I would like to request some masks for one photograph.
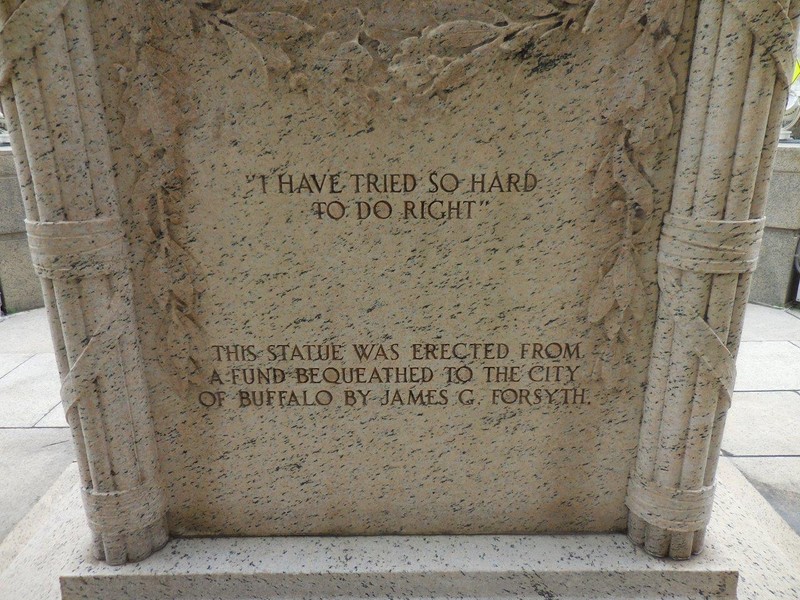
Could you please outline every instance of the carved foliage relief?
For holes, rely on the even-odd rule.
[[[287,0],[271,4],[266,12],[261,2],[193,2],[189,4],[195,26],[225,42],[231,53],[245,57],[274,82],[285,81],[292,89],[312,95],[326,91],[343,106],[375,107],[383,103],[395,105],[418,97],[427,98],[442,95],[465,84],[474,74],[474,66],[479,59],[499,53],[529,53],[532,42],[560,29],[578,26],[584,19],[592,4],[583,0],[486,3],[469,0],[416,1],[401,3],[374,1],[360,2],[358,7],[338,2],[311,5],[305,0]]]
[[[669,64],[684,17],[673,0],[551,0],[478,2],[474,0],[451,0],[395,2],[365,0],[352,7],[341,1],[276,0],[268,3],[252,0],[176,0],[165,7],[148,6],[151,26],[132,36],[130,62],[120,70],[133,99],[126,122],[132,140],[145,140],[137,154],[143,167],[135,192],[146,201],[150,215],[153,251],[149,268],[157,284],[154,295],[165,314],[165,326],[184,351],[171,358],[180,387],[186,386],[186,367],[195,372],[200,361],[194,359],[202,333],[193,314],[197,293],[192,258],[180,241],[178,201],[183,183],[180,147],[180,130],[192,121],[191,109],[184,107],[176,58],[159,49],[159,21],[202,47],[209,45],[264,82],[265,94],[274,85],[309,98],[346,117],[384,109],[405,111],[421,104],[445,111],[447,95],[468,83],[487,61],[507,56],[530,62],[532,70],[547,70],[558,53],[601,27],[619,27],[634,33],[634,42],[617,58],[608,87],[614,96],[605,100],[603,139],[614,140],[591,162],[592,202],[606,205],[621,226],[617,243],[609,248],[587,311],[587,318],[601,328],[607,341],[594,366],[594,376],[608,383],[624,381],[625,352],[645,314],[640,245],[654,225],[654,191],[650,177],[664,143],[673,129],[673,105],[677,85]],[[141,87],[155,83],[155,89],[143,94]]]
[[[160,364],[169,375],[169,380],[177,392],[184,393],[190,383],[199,381],[201,374],[199,358],[204,336],[196,317],[196,304],[199,298],[197,264],[183,237],[183,220],[181,205],[186,177],[181,135],[193,120],[190,104],[182,93],[183,74],[180,63],[163,43],[169,32],[165,26],[170,22],[165,11],[154,6],[130,33],[127,53],[116,66],[122,89],[123,124],[122,135],[137,163],[137,173],[131,193],[134,210],[146,224],[141,230],[144,244],[148,249],[144,272],[152,305],[161,312],[163,343],[159,344]]]

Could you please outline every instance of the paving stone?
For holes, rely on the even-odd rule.
[[[58,404],[51,409],[35,426],[38,428],[45,427],[67,427],[68,425],[63,408],[59,402]]]
[[[727,418],[722,447],[724,451],[734,456],[753,455],[763,456],[774,455],[800,455],[800,393],[792,392],[738,392],[734,394],[732,406]]]
[[[800,456],[796,457],[764,458],[735,458],[731,459],[736,466],[760,492],[795,531],[800,534],[800,475]]]
[[[800,390],[800,347],[788,341],[752,342],[742,342],[737,361],[737,378],[735,388],[738,391]]]
[[[45,309],[38,309],[14,314],[0,319],[0,352],[9,352],[34,354],[43,353],[50,353],[54,351]]]
[[[800,341],[800,313],[796,315],[782,309],[752,304],[748,304],[742,334],[742,341]]]
[[[74,459],[74,452],[69,429],[0,429],[0,471],[2,483],[0,487],[0,541],[4,538],[13,527],[32,507],[46,491],[56,478]]]
[[[31,354],[13,353],[0,353],[0,378],[1,378],[22,364],[32,356]]]
[[[54,354],[48,353],[35,355],[23,364],[0,379],[0,427],[32,427],[53,409],[60,401],[60,386]]]

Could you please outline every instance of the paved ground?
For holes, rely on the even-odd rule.
[[[791,526],[800,534],[800,312],[749,305],[738,363],[736,390],[723,444],[723,451]],[[0,319],[0,483],[0,542],[35,503],[74,457],[68,429],[60,406],[58,377],[44,310],[36,310]]]
[[[747,310],[741,346],[737,363],[736,389],[723,440],[723,454],[732,458],[735,465],[800,535],[800,309],[781,310],[750,304]]]

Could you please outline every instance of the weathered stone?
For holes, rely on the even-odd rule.
[[[619,0],[534,2],[279,2],[269,8],[253,2],[72,2],[16,12],[1,31],[14,72],[2,102],[12,122],[32,253],[55,329],[66,412],[81,451],[86,504],[97,554],[113,564],[141,559],[176,536],[258,536],[279,535],[627,533],[652,554],[684,559],[702,549],[745,299],[762,234],[764,193],[777,142],[776,121],[793,55],[793,11],[773,0],[634,2]]]
[[[795,272],[795,265],[796,257],[800,243],[800,231],[772,228],[766,228],[759,258],[759,264],[754,274],[749,297],[750,301],[775,306],[783,306],[796,299],[797,291],[797,276]]]
[[[800,230],[800,201],[798,201],[798,191],[800,187],[800,147],[789,144],[782,144],[778,149],[774,171],[770,181],[768,206],[766,215],[768,228],[773,228],[793,230]]]
[[[800,202],[797,197],[800,187],[800,148],[790,144],[781,144],[778,149],[773,175],[770,181],[766,218],[766,226],[759,258],[759,265],[753,277],[750,294],[750,301],[776,306],[781,306],[796,299],[798,279],[796,265],[796,257],[800,240]]]

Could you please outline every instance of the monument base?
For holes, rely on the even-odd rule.
[[[800,540],[735,468],[723,459],[715,510],[704,553],[685,563],[651,558],[635,547],[622,535],[552,536],[481,536],[302,538],[206,538],[173,540],[167,547],[141,563],[114,568],[88,558],[88,531],[77,497],[76,474],[70,470],[0,547],[0,600],[112,599],[116,600],[302,598],[394,598],[398,597],[477,598],[517,597],[539,598],[800,598]]]
[[[61,576],[63,600],[158,599],[371,598],[736,598],[738,573],[734,565],[716,557],[699,566],[667,563],[644,556],[622,535],[594,536],[480,536],[392,537],[201,539],[173,541],[165,550],[142,563],[117,569],[89,561],[81,561]]]

